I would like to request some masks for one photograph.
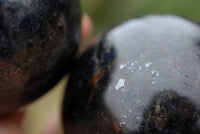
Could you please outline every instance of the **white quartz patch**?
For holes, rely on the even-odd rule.
[[[151,71],[151,74],[157,77],[159,76],[159,71],[153,71],[155,70]]]
[[[145,67],[149,67],[152,63],[147,63],[146,62]]]
[[[123,69],[125,67],[122,63],[120,66],[120,69]]]
[[[118,90],[123,87],[125,87],[125,79],[119,79],[118,83],[116,84],[115,89]]]

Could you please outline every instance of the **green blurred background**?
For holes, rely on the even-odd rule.
[[[128,19],[149,14],[175,14],[190,18],[196,21],[200,21],[200,0],[80,0],[81,8],[82,8],[82,12],[85,12],[89,14],[94,22],[95,29],[95,33],[103,30],[104,29],[112,27]]]
[[[92,19],[94,24],[94,34],[105,30],[113,27],[119,24],[128,19],[145,15],[150,14],[176,14],[193,20],[200,23],[200,0],[80,0],[80,2],[82,13],[88,13]],[[59,109],[56,114],[60,115],[60,111],[62,102],[63,93],[66,81],[68,80],[66,76],[54,89],[37,101],[25,108],[27,112],[23,127],[28,134],[43,134],[42,129],[47,126],[52,115],[52,110]]]

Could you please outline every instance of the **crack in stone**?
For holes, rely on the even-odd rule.
[[[176,68],[175,69],[175,70],[185,77],[193,80],[198,80],[196,79],[195,79],[184,73]]]

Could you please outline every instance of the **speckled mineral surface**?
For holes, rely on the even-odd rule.
[[[173,134],[178,133],[180,134],[199,133],[199,123],[200,87],[200,26],[186,19],[180,17],[169,15],[156,15],[154,16],[148,16],[131,20],[124,23],[109,31],[97,45],[85,52],[77,63],[77,66],[71,77],[67,88],[65,100],[63,107],[63,112],[65,132],[73,134],[109,134],[114,133],[165,134]]]

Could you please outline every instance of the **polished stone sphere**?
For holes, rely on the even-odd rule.
[[[0,115],[14,112],[17,108],[30,102],[42,95],[55,85],[63,76],[66,73],[71,69],[71,66],[75,58],[79,42],[80,30],[80,24],[79,5],[77,0],[0,0],[0,107]]]
[[[73,72],[69,81],[65,95],[63,106],[63,121],[66,134],[149,134],[196,134],[200,133],[200,116],[199,118],[200,108],[200,26],[192,21],[177,16],[169,15],[152,15],[130,20],[114,28],[105,34],[96,45],[84,53],[81,58],[77,61],[77,65]]]

